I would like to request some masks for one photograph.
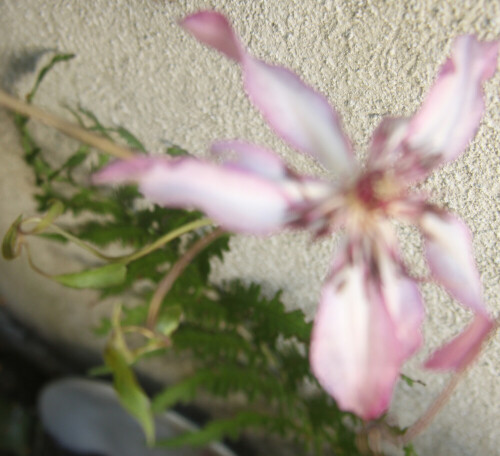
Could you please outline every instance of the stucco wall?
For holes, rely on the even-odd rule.
[[[30,87],[36,59],[44,50],[75,52],[78,58],[55,69],[45,83],[35,103],[68,118],[64,105],[90,107],[105,124],[120,124],[137,133],[151,151],[162,149],[167,139],[201,156],[214,139],[240,137],[271,147],[299,171],[327,176],[319,166],[285,146],[268,128],[243,94],[238,68],[220,55],[203,47],[179,28],[176,20],[201,8],[214,8],[227,14],[251,51],[261,58],[290,68],[328,97],[340,114],[360,158],[365,156],[371,133],[383,115],[409,115],[415,110],[449,51],[454,36],[474,32],[484,39],[500,38],[500,3],[496,0],[467,1],[299,0],[206,1],[146,0],[0,0],[0,79],[2,86],[22,95]],[[498,313],[500,292],[498,263],[500,104],[498,99],[499,73],[486,86],[486,113],[478,133],[465,155],[428,179],[423,187],[434,195],[434,201],[463,217],[474,234],[474,249],[489,309]],[[217,277],[239,276],[264,283],[268,290],[285,289],[284,298],[291,308],[299,307],[313,317],[322,280],[326,274],[338,238],[312,243],[305,233],[287,233],[264,239],[240,236],[233,239],[231,252],[218,267]],[[500,392],[500,342],[495,337],[431,428],[415,442],[421,455],[461,456],[498,454],[500,439],[498,428]],[[91,293],[82,295],[48,283],[28,270],[25,259],[10,263],[0,262],[0,291],[16,313],[54,339],[96,348],[101,345],[88,330],[104,310],[91,305],[96,298]],[[426,374],[417,367],[431,349],[458,332],[471,317],[436,286],[425,283],[423,290],[428,309],[425,327],[426,347],[403,371],[425,382],[427,386],[399,387],[391,411],[404,424],[409,424],[423,411],[444,384],[447,376]],[[17,214],[32,211],[30,174],[23,165],[12,124],[4,112],[0,112],[0,228],[3,233]],[[400,227],[402,249],[414,273],[425,272],[418,233],[408,227]],[[79,257],[51,246],[44,248],[44,260],[59,270],[78,264]],[[68,143],[48,130],[39,130],[43,140],[63,153]]]

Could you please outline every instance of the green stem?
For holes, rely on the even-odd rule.
[[[127,264],[144,256],[145,256],[161,247],[172,240],[182,235],[199,228],[210,225],[214,222],[207,218],[203,218],[189,223],[167,233],[154,242],[135,252],[126,255],[115,257],[107,256],[87,243],[56,225],[51,223],[49,226],[52,230],[101,259],[113,263],[118,263]],[[41,218],[33,217],[23,221],[28,223],[33,222],[37,223],[41,221]],[[24,232],[24,234],[31,234],[28,232]]]
[[[89,244],[81,240],[77,237],[68,232],[56,225],[51,222],[47,227],[52,229],[56,233],[61,235],[67,239],[102,260],[111,262],[114,261],[114,257],[111,257],[101,253],[101,252]],[[37,223],[43,220],[43,219],[36,217],[32,217],[27,219],[22,223],[29,223],[33,222]],[[33,234],[28,231],[24,231],[23,234]]]
[[[207,218],[203,218],[182,226],[175,230],[171,231],[158,239],[158,240],[138,251],[131,254],[120,257],[116,257],[111,261],[126,264],[145,256],[161,247],[172,240],[184,234],[202,227],[213,224],[212,220]]]
[[[155,333],[147,328],[145,328],[140,326],[130,325],[128,326],[124,326],[121,328],[123,333],[138,333],[140,334],[147,339],[154,339],[158,336]]]
[[[29,264],[32,269],[39,274],[47,278],[52,280],[52,276],[48,274],[42,270],[37,266],[34,264],[28,244],[24,244],[24,247],[26,250],[28,261]]]

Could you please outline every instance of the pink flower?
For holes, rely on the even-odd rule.
[[[346,234],[343,246],[335,258],[331,271],[324,285],[311,339],[310,358],[313,372],[325,390],[334,397],[341,409],[353,412],[365,419],[375,419],[387,409],[401,366],[422,344],[421,328],[424,312],[420,291],[403,266],[390,218],[417,224],[425,239],[425,252],[432,275],[455,298],[475,313],[474,321],[464,332],[435,353],[426,364],[428,368],[459,370],[465,368],[477,354],[483,341],[496,325],[483,306],[479,276],[474,263],[469,230],[459,219],[426,202],[421,195],[407,193],[409,185],[425,178],[431,170],[459,157],[475,134],[484,110],[482,83],[493,75],[497,62],[498,42],[480,42],[472,35],[455,39],[451,56],[445,63],[421,107],[412,118],[385,118],[374,133],[367,165],[363,167],[356,163],[349,141],[342,131],[338,116],[323,96],[306,85],[290,70],[258,61],[245,50],[224,16],[214,12],[200,12],[183,19],[182,26],[200,41],[213,47],[241,65],[246,93],[274,131],[293,147],[312,156],[339,178],[334,182],[296,175],[272,151],[238,140],[215,143],[211,151],[223,161],[217,164],[193,158],[140,157],[112,164],[96,176],[96,182],[138,182],[143,195],[160,204],[173,207],[194,207],[204,211],[224,228],[241,233],[267,234],[289,227],[305,227],[322,236],[343,227]]]

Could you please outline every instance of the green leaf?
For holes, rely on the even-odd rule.
[[[81,145],[75,153],[67,159],[65,163],[51,173],[48,180],[53,180],[60,175],[62,171],[66,170],[68,179],[72,178],[71,174],[74,169],[83,163],[86,159],[90,150],[89,146],[85,145]]]
[[[53,66],[59,62],[67,61],[75,57],[75,54],[56,54],[47,65],[42,68],[38,75],[34,85],[31,91],[26,97],[27,102],[30,104],[38,89],[40,84],[49,71],[51,70]]]
[[[410,443],[403,448],[404,452],[404,456],[418,456],[413,446],[414,445]]]
[[[179,326],[181,317],[183,312],[181,306],[172,306],[162,310],[156,325],[156,330],[165,336],[170,336]]]
[[[4,237],[2,243],[2,252],[3,258],[7,260],[11,260],[15,258],[20,255],[20,250],[18,242],[18,232],[20,225],[22,222],[22,215],[20,215],[9,228]]]
[[[46,228],[52,224],[55,219],[63,213],[65,209],[64,204],[60,201],[54,201],[49,209],[45,215],[42,219],[30,233],[31,234],[37,234],[43,232]]]
[[[52,241],[59,242],[64,244],[68,243],[68,239],[60,234],[56,233],[38,233],[37,236],[40,237],[51,240]]]
[[[86,270],[81,272],[52,276],[53,279],[63,285],[73,288],[81,289],[85,288],[100,289],[121,284],[125,281],[127,271],[125,265],[119,264],[110,264],[93,269]]]
[[[185,150],[178,146],[174,145],[167,148],[166,153],[171,156],[175,157],[182,156],[189,156],[190,154]]]
[[[147,151],[146,150],[143,144],[128,130],[123,127],[119,127],[114,130],[115,131],[116,131],[121,138],[126,142],[128,146],[132,148],[140,151],[145,153]]]
[[[111,130],[110,129],[101,124],[101,123],[97,117],[93,112],[82,107],[78,107],[78,111],[83,114],[88,118],[93,121],[94,125],[89,129],[95,131],[96,131],[100,133],[107,138],[111,140],[112,140],[111,136],[107,133]]]
[[[73,168],[83,163],[83,161],[87,158],[89,149],[88,146],[81,146],[74,155],[73,155],[64,163],[63,168]]]
[[[400,377],[408,386],[412,387],[417,383],[421,385],[426,386],[426,384],[420,380],[416,380],[409,377],[404,374],[402,374],[401,372]]]
[[[108,245],[113,242],[122,241],[122,245],[133,245],[139,247],[139,245],[134,245],[136,240],[143,241],[145,229],[139,227],[118,222],[89,221],[78,228],[76,234],[81,240],[86,240],[101,247]]]
[[[179,436],[171,438],[159,440],[155,446],[165,448],[176,448],[184,446],[192,446],[197,447],[206,445],[214,441],[218,441],[227,436],[232,439],[236,439],[243,429],[251,427],[267,427],[272,419],[268,416],[252,411],[244,411],[231,418],[215,420],[210,422],[202,429],[185,433]]]
[[[111,374],[112,370],[106,365],[98,365],[100,366],[95,366],[89,369],[86,374],[87,375],[91,377],[97,377]]]
[[[143,429],[148,445],[153,445],[155,435],[154,426],[154,420],[149,399],[140,386],[132,370],[129,366],[124,356],[117,348],[110,344],[106,349],[104,355],[106,365],[112,370],[114,380],[113,382],[114,388],[122,405],[139,423]]]
[[[199,386],[202,385],[207,375],[205,371],[199,371],[190,377],[173,385],[168,387],[154,397],[152,404],[153,412],[159,413],[171,407],[179,402],[186,402],[193,399]]]
[[[269,404],[277,400],[283,403],[290,399],[281,380],[273,374],[270,374],[264,370],[238,366],[220,362],[220,366],[207,369],[201,369],[191,376],[165,389],[153,398],[153,410],[157,413],[161,412],[180,402],[190,401],[196,397],[197,392],[200,388],[218,397],[226,397],[233,392],[245,392],[250,401],[258,397],[264,397]]]

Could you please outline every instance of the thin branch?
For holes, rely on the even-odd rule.
[[[455,389],[459,383],[471,366],[472,360],[464,367],[454,373],[448,384],[426,411],[413,425],[409,427],[403,436],[401,436],[399,440],[402,445],[406,445],[427,428],[439,412],[446,404],[449,400]],[[499,324],[497,319],[489,334],[486,339],[482,341],[483,348],[493,336],[498,328]],[[482,350],[480,350],[474,357],[473,359],[477,359]]]
[[[466,371],[466,369],[457,372],[454,374],[445,388],[433,402],[424,414],[411,426],[408,429],[403,436],[401,436],[400,441],[403,446],[409,443],[418,435],[426,429],[449,400],[455,389]]]
[[[91,132],[79,126],[47,112],[9,95],[0,89],[0,105],[13,111],[36,120],[46,125],[57,129],[66,135],[116,157],[122,159],[132,159],[136,154],[132,149],[117,144],[100,135]]]
[[[161,306],[162,301],[177,279],[191,262],[195,256],[213,241],[224,233],[224,229],[218,228],[213,231],[193,244],[175,264],[171,268],[159,284],[150,302],[147,319],[147,327],[153,329],[156,323]]]

